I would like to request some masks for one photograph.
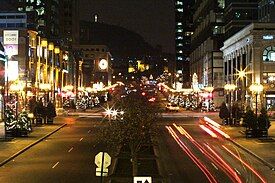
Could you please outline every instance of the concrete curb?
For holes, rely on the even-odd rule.
[[[0,167],[1,167],[16,157],[29,149],[35,145],[42,141],[56,132],[68,124],[65,123],[53,131],[47,134],[36,141],[30,144],[24,148],[20,150],[5,160],[0,163]]]
[[[269,167],[271,170],[275,171],[275,166],[274,166],[259,156],[245,147],[235,141],[231,139],[228,139],[229,141],[233,143],[233,144],[237,146],[248,153],[249,154],[251,155],[261,162],[265,165]]]

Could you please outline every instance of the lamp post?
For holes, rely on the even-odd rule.
[[[232,118],[232,106],[231,108],[232,104],[232,101],[231,92],[235,90],[236,89],[236,85],[234,84],[226,84],[224,87],[225,90],[228,91],[229,95],[229,103],[228,101],[229,105],[229,109],[230,117],[230,121]]]
[[[258,96],[263,90],[263,85],[258,83],[253,83],[255,84],[252,84],[249,88],[252,93],[255,93],[256,99],[256,107],[255,112],[256,110],[256,117],[257,115],[258,101]]]
[[[243,70],[238,71],[237,76],[238,76],[237,80],[240,79],[241,79],[241,109],[243,113],[245,106],[245,102],[244,100],[246,91],[245,86],[245,82],[244,78],[245,78],[247,73],[245,71],[245,69]]]

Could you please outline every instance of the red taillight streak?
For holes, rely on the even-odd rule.
[[[236,180],[239,183],[241,183],[242,182],[240,178],[232,168],[212,149],[211,150],[213,151],[211,151],[217,158],[218,156],[218,160],[214,158],[206,151],[204,149],[196,140],[194,140],[192,136],[185,130],[180,126],[175,125],[177,124],[173,124],[181,134],[186,136],[197,148],[211,160],[217,164],[218,164],[219,167],[229,176],[232,181]],[[185,133],[182,133],[183,132]]]
[[[230,136],[218,128],[214,126],[208,124],[208,126],[221,135],[226,138],[230,138]]]
[[[214,138],[217,138],[217,135],[209,129],[203,125],[199,125],[201,129],[202,129],[206,132],[211,136]]]
[[[213,126],[218,127],[216,128],[220,128],[221,125],[211,119],[207,117],[204,117],[203,120],[208,123],[209,123]]]
[[[213,183],[217,183],[216,179],[215,178],[209,171],[200,161],[187,147],[179,138],[172,128],[167,126],[166,127],[167,129],[171,135],[181,148],[190,158],[200,169],[205,175],[209,181],[209,182]]]
[[[242,163],[254,173],[263,183],[266,183],[266,181],[262,178],[258,172],[245,162],[235,154],[223,145],[222,146],[223,148],[237,159]]]
[[[230,174],[234,176],[235,180],[239,183],[240,183],[242,182],[240,178],[237,174],[235,170],[228,165],[213,149],[206,144],[205,145],[215,156],[216,157],[217,157],[219,161],[223,163],[224,167],[225,169],[226,167],[226,170],[230,172]]]

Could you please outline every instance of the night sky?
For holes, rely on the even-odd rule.
[[[174,11],[173,6],[174,0],[80,0],[80,18],[87,20],[91,19],[93,14],[99,14],[99,21],[104,22],[108,24],[118,25],[133,31],[141,35],[148,42],[153,46],[155,46],[158,44],[162,46],[164,51],[171,53],[174,53],[174,34],[175,28]]]

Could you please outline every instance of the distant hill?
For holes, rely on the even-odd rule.
[[[126,29],[119,26],[104,24],[106,23],[93,22],[81,21],[80,26],[80,44],[101,44],[106,45],[110,48],[111,54],[115,57],[124,58],[128,57],[149,55],[153,54],[156,50],[148,43],[144,40],[142,36],[132,31]]]

